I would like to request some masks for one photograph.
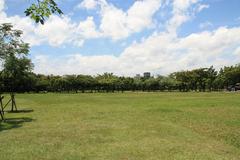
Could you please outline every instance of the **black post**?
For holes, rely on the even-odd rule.
[[[4,120],[4,114],[3,103],[2,102],[3,96],[0,95],[0,104],[1,106],[0,111],[1,119]]]
[[[1,109],[3,116],[4,114],[4,109],[2,99],[3,101],[3,98],[5,97],[0,95],[0,107],[1,105],[0,111]]]
[[[12,104],[11,110],[13,113],[14,109],[14,107],[16,112],[17,110],[17,105],[16,107],[15,97],[14,93],[11,93],[11,103],[12,101],[11,106]]]
[[[4,120],[3,113],[0,109],[0,111],[1,119]]]

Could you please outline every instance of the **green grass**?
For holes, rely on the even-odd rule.
[[[85,94],[48,94],[20,94],[16,96],[18,107],[26,112],[16,113],[6,113],[6,122],[0,124],[0,160],[58,160],[62,159],[67,160],[240,160],[240,93],[135,93]]]

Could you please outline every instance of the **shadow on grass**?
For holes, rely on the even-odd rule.
[[[20,118],[7,118],[3,121],[0,122],[0,132],[6,130],[17,128],[22,127],[24,123],[31,122],[34,120],[31,118],[26,117],[22,117]]]
[[[31,109],[25,109],[23,110],[12,111],[8,110],[10,111],[6,111],[4,112],[11,113],[29,113],[35,111]]]

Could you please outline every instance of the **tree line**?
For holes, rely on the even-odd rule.
[[[226,89],[230,86],[233,86],[240,82],[240,65],[236,65],[222,68],[217,72],[212,66],[208,68],[201,68],[188,71],[181,71],[172,73],[168,76],[144,77],[127,77],[117,76],[111,73],[105,73],[101,75],[94,76],[86,75],[68,75],[60,76],[48,75],[36,74],[32,72],[17,72],[17,74],[21,74],[21,79],[17,79],[14,83],[9,84],[10,80],[4,77],[2,73],[0,77],[1,87],[2,92],[8,92],[12,91],[17,92],[76,92],[74,93],[83,92],[109,92],[140,91],[179,91],[183,92],[194,91],[220,91]],[[21,63],[14,65],[20,65],[14,67],[18,68],[21,66]]]

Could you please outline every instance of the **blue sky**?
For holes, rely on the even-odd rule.
[[[119,75],[133,75],[147,71],[157,74],[161,74],[165,75],[171,72],[202,67],[207,67],[213,65],[218,68],[227,65],[232,65],[240,62],[240,28],[240,12],[239,8],[240,4],[240,0],[130,0],[126,1],[118,0],[73,0],[57,1],[64,13],[64,17],[53,16],[48,20],[44,26],[34,24],[32,21],[25,17],[23,11],[31,2],[30,0],[0,0],[0,22],[11,22],[19,29],[24,30],[24,40],[31,44],[30,56],[35,65],[34,71],[38,73],[49,74],[89,74],[93,75],[105,72],[112,72]]]

